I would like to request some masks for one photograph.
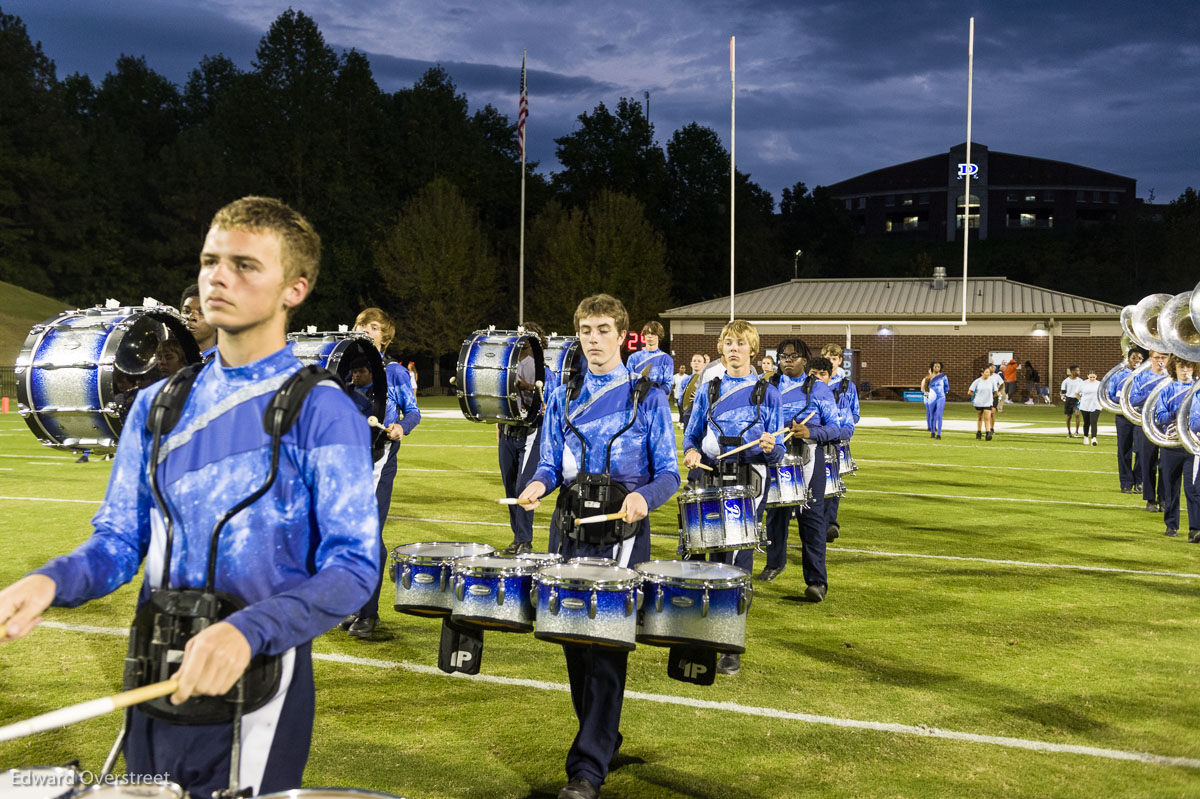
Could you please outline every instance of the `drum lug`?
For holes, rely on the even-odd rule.
[[[627,593],[625,605],[625,614],[627,618],[635,612],[637,604],[636,593],[637,589],[632,589]]]
[[[588,610],[588,619],[595,619],[598,611],[598,597],[596,589],[593,588],[589,597]]]
[[[449,572],[449,564],[443,564],[440,569],[439,590],[444,593],[447,587]]]
[[[453,582],[454,596],[459,601],[463,601],[465,594],[465,578],[461,575],[453,575]]]
[[[402,571],[402,584],[405,590],[411,589],[411,569],[409,565],[405,564]]]
[[[709,587],[706,585],[703,593],[701,607],[701,614],[702,618],[707,617],[709,610],[710,604]]]
[[[537,605],[538,587],[535,581],[530,590],[529,597],[529,602],[535,609]]]
[[[550,611],[553,615],[557,615],[559,610],[559,602],[557,588],[556,586],[551,586],[550,593],[548,600],[548,606]]]
[[[496,600],[497,605],[503,605],[505,598],[505,579],[502,575],[498,580]]]
[[[655,612],[662,612],[664,604],[664,593],[662,585],[660,584],[656,588],[655,607]]]
[[[753,594],[753,587],[748,584],[743,586],[739,596],[738,607],[738,615],[745,613],[752,602]]]

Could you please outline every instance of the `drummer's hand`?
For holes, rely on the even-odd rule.
[[[775,436],[769,431],[764,431],[760,437],[758,442],[763,452],[767,454],[771,453],[775,447],[776,443]]]
[[[42,613],[52,602],[56,593],[56,584],[52,579],[43,575],[33,574],[25,577],[0,592],[0,628],[4,629],[0,636],[0,641],[14,640],[24,636],[42,621]]]
[[[546,492],[546,487],[541,481],[531,481],[521,493],[518,498],[527,501],[520,504],[528,510],[533,510],[540,506],[540,499]]]
[[[219,622],[207,628],[186,643],[181,667],[174,676],[178,681],[178,689],[170,698],[173,704],[181,704],[194,695],[208,695],[219,696],[229,691],[244,672],[251,659],[251,647],[238,628],[227,622]]]
[[[800,422],[792,422],[790,429],[792,437],[800,439],[809,439],[811,434],[807,425]]]
[[[688,469],[696,468],[701,463],[702,459],[701,453],[695,449],[690,449],[685,453],[684,460],[684,464]]]
[[[404,432],[402,426],[398,423],[393,423],[387,427],[386,431],[390,440],[395,441],[401,440],[404,436]]]
[[[647,517],[649,512],[648,506],[644,497],[639,493],[635,491],[628,494],[625,499],[620,509],[624,514],[624,521],[629,524],[635,523]]]

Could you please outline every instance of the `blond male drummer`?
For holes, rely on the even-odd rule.
[[[621,347],[630,324],[623,303],[608,295],[598,293],[581,301],[574,315],[575,328],[588,364],[587,373],[556,389],[547,402],[538,470],[520,495],[532,510],[548,492],[558,489],[561,510],[580,471],[608,475],[628,491],[620,507],[624,523],[637,526],[635,534],[613,545],[592,544],[564,535],[551,523],[551,549],[567,557],[600,556],[630,567],[650,559],[649,512],[670,500],[680,483],[671,414],[665,392],[647,389],[640,401],[635,391],[639,377],[621,361]],[[626,651],[591,645],[563,645],[579,729],[566,760],[567,784],[559,791],[558,799],[591,799],[597,796],[622,740],[619,729],[628,658]],[[566,423],[568,418],[586,442],[586,447]],[[611,441],[611,459],[605,454]],[[632,426],[620,432],[633,419]]]

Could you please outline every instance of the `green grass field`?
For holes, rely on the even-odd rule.
[[[641,646],[630,657],[621,765],[604,786],[605,797],[1200,797],[1200,546],[1164,537],[1161,517],[1144,511],[1141,499],[1118,492],[1112,435],[1090,448],[1062,435],[1060,408],[1011,406],[1002,416],[995,442],[975,442],[973,432],[948,431],[939,443],[915,426],[924,418],[921,404],[864,402],[863,416],[891,419],[891,426],[860,427],[853,449],[861,467],[841,505],[842,537],[828,550],[829,596],[821,605],[798,601],[804,587],[797,549],[781,579],[756,586],[741,674],[704,688],[668,679],[663,649]],[[315,641],[318,713],[306,784],[368,788],[410,797],[552,797],[565,781],[563,761],[575,729],[561,650],[530,636],[488,633],[481,679],[452,678],[435,671],[439,623],[386,611],[375,641],[361,642],[335,631]],[[490,501],[501,494],[492,428],[432,413],[403,445],[386,543],[465,539],[507,545],[506,511]],[[0,583],[5,584],[83,539],[109,473],[107,462],[74,465],[72,456],[40,447],[16,414],[0,417]],[[125,641],[117,635],[77,627],[127,628],[140,578],[110,597],[73,610],[50,610],[47,625],[20,642],[0,646],[0,724],[119,689]],[[0,745],[0,767],[80,761],[97,771],[120,724],[115,715]],[[675,556],[675,506],[673,501],[652,516],[654,557]],[[970,406],[954,403],[946,411],[952,426],[975,427]],[[535,544],[544,545],[548,511],[538,511]],[[1053,435],[1006,431],[1017,424],[1056,431]],[[426,400],[423,409],[451,411],[450,400]]]

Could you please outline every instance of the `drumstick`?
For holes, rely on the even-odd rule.
[[[604,514],[600,514],[581,518],[576,521],[576,524],[587,524],[618,520],[626,516],[622,510],[614,513]]]
[[[702,463],[697,463],[695,468],[698,468],[707,471],[713,471],[713,467],[708,466]]]
[[[178,681],[173,678],[167,680],[102,698],[87,701],[53,711],[5,726],[0,728],[0,742],[66,726],[81,721],[103,715],[109,712],[174,693],[178,687]]]
[[[718,460],[731,455],[741,452],[759,444],[757,439],[734,449],[716,456]],[[770,433],[771,437],[779,436],[784,434],[791,428],[783,428],[778,431]],[[811,415],[807,418],[811,418],[812,414]]]
[[[386,432],[388,428],[380,423],[376,416],[370,416],[366,419],[369,426],[377,428]]]
[[[519,498],[519,497],[507,497],[503,498],[494,499],[496,503],[502,505],[528,505],[533,503],[533,500]]]

